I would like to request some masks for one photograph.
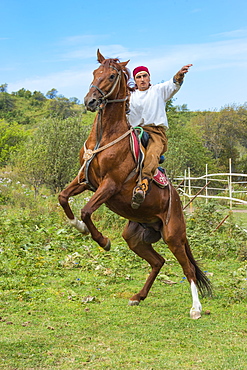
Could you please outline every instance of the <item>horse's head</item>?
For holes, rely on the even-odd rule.
[[[96,69],[93,73],[94,78],[90,87],[89,91],[85,97],[84,102],[87,109],[93,112],[102,104],[106,104],[108,103],[127,96],[126,88],[127,84],[127,79],[129,79],[129,73],[126,67],[129,61],[125,62],[121,62],[117,59],[105,59],[98,49],[97,54],[98,63],[100,63],[100,67]]]

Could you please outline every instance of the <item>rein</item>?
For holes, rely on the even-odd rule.
[[[113,141],[107,144],[102,147],[98,148],[94,150],[88,149],[86,147],[86,141],[84,144],[84,154],[83,156],[84,162],[78,173],[78,183],[81,184],[80,181],[80,175],[83,170],[85,166],[87,161],[91,159],[94,155],[112,146],[117,143],[130,134],[133,130],[132,126],[129,130],[119,137]]]

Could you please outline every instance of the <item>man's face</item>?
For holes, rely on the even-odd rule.
[[[144,71],[145,72],[139,72],[135,77],[135,82],[137,86],[138,90],[144,91],[148,89],[150,84],[150,77],[148,73]]]

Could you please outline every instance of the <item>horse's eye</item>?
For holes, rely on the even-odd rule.
[[[114,80],[115,76],[115,74],[110,75],[110,79],[109,77],[110,81]]]

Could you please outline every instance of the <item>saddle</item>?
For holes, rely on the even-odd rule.
[[[132,152],[134,159],[137,164],[139,169],[141,169],[143,165],[143,163],[145,156],[143,149],[143,148],[146,149],[147,147],[150,136],[142,127],[136,127],[132,132],[130,136],[130,141]],[[160,167],[158,167],[153,178],[153,180],[156,184],[157,185],[162,188],[166,187],[169,183],[169,181],[166,175],[166,172],[164,168]],[[162,164],[164,161],[164,156],[162,155],[159,160],[159,164]]]

